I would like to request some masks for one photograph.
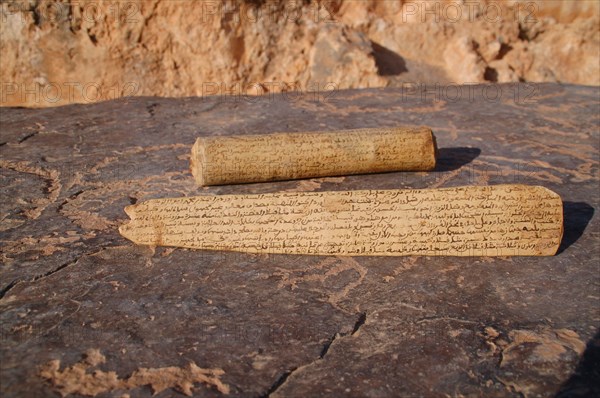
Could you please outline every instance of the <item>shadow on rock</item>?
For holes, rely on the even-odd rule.
[[[481,151],[479,148],[461,147],[456,147],[454,148],[442,148],[438,149],[438,153],[436,167],[434,171],[442,172],[455,170],[471,162],[480,155]]]
[[[557,252],[557,255],[561,253],[574,243],[580,238],[591,219],[594,213],[594,208],[588,204],[583,202],[573,202],[565,201],[563,204],[563,212],[564,232],[562,241]]]
[[[393,76],[408,72],[404,58],[392,51],[375,42],[371,42],[372,44],[373,54],[378,72],[379,76]]]
[[[589,341],[581,359],[574,373],[561,387],[555,398],[596,397],[600,397],[600,331],[598,331],[594,337]]]

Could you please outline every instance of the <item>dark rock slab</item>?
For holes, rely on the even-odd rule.
[[[224,369],[222,381],[230,386],[232,396],[489,396],[589,396],[597,377],[600,316],[598,207],[599,203],[599,88],[542,84],[417,87],[278,95],[255,98],[128,98],[95,104],[43,109],[0,108],[1,246],[1,393],[3,397],[59,396],[39,375],[39,366],[58,358],[64,368],[79,361],[86,350],[97,347],[108,359],[98,369],[115,371],[124,378],[140,367],[184,366],[191,361],[202,367]],[[558,255],[551,257],[453,258],[449,257],[355,258],[267,255],[136,247],[119,235],[116,227],[127,218],[122,207],[145,199],[205,194],[276,192],[284,190],[324,190],[418,188],[501,183],[541,184],[561,194],[565,207],[565,236]],[[428,173],[391,173],[260,184],[197,188],[188,169],[189,150],[197,136],[425,124],[433,128],[441,148],[438,170]],[[219,391],[197,384],[196,396],[219,396]],[[129,391],[131,397],[151,397],[150,387]],[[180,394],[169,389],[156,396],[167,397]],[[120,396],[123,391],[98,396]]]

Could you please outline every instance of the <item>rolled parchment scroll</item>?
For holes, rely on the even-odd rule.
[[[166,246],[259,253],[275,253],[315,255],[388,256],[421,255],[484,256],[554,255],[558,248],[563,234],[563,219],[562,202],[557,194],[543,187],[520,185],[491,186],[414,190],[373,190],[330,192],[290,192],[244,195],[203,196],[151,200],[130,206],[125,209],[131,220],[120,227],[121,234],[135,243],[154,246]]]
[[[280,133],[259,135],[199,137],[192,148],[191,161],[191,171],[198,184],[202,186],[270,181],[395,171],[426,171],[434,169],[436,162],[436,149],[435,138],[431,130],[425,126],[417,128],[375,128],[326,132]]]

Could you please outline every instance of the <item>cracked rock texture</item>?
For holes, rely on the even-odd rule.
[[[86,103],[132,95],[148,95],[176,97],[232,93],[252,95],[294,90],[307,91],[394,86],[400,87],[408,83],[555,82],[600,85],[600,2],[560,0],[534,1],[399,1],[383,0],[281,1],[249,0],[225,1],[159,0],[115,2],[92,0],[25,0],[21,2],[1,2],[0,7],[0,105],[53,106],[75,102]]]
[[[63,368],[73,366],[90,350],[98,350],[106,357],[97,369],[126,378],[139,368],[187,367],[190,362],[201,368],[224,370],[220,378],[233,396],[430,397],[463,396],[510,397],[548,397],[560,390],[559,397],[592,396],[591,379],[598,381],[598,308],[599,192],[599,88],[550,84],[461,86],[461,97],[450,99],[434,91],[407,93],[398,88],[351,90],[291,97],[280,94],[248,99],[217,97],[174,99],[149,97],[127,98],[94,104],[41,109],[1,108],[0,173],[2,196],[0,304],[0,394],[4,397],[54,397],[58,391],[40,376],[39,368],[58,360]],[[248,254],[136,246],[119,235],[116,227],[125,220],[124,206],[152,198],[211,194],[364,189],[422,188],[500,183],[541,184],[559,193],[564,201],[565,235],[558,255],[551,257],[472,258],[432,257],[326,257]],[[198,136],[340,129],[398,125],[431,125],[440,147],[439,164],[434,172],[380,174],[201,188],[197,187],[188,169],[190,148]],[[196,383],[195,396],[221,396],[216,389]],[[150,386],[127,390],[131,397],[151,397]],[[179,393],[168,388],[156,397],[175,397]]]

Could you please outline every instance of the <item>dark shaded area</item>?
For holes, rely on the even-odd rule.
[[[559,254],[577,241],[582,235],[588,224],[592,218],[594,213],[594,208],[588,204],[583,202],[575,202],[563,201],[563,208],[564,232],[562,241],[556,254]]]
[[[593,397],[600,397],[600,329],[596,334],[593,339],[588,342],[586,349],[574,373],[561,387],[555,398]]]
[[[455,170],[471,162],[481,154],[481,150],[479,148],[461,147],[457,147],[455,148],[442,148],[438,149],[438,156],[435,171],[439,171],[442,172]]]
[[[372,42],[373,53],[372,54],[375,60],[376,65],[378,69],[378,74],[382,76],[393,76],[408,72],[404,58],[392,51],[375,42]]]
[[[497,57],[496,55],[496,59],[503,59],[506,54],[511,51],[513,47],[505,43],[502,43],[499,51]]]
[[[352,329],[351,335],[353,335],[358,332],[358,331],[360,328],[366,321],[367,316],[366,312],[364,312],[360,314],[358,319],[354,326],[353,331]]]
[[[484,71],[484,78],[486,81],[493,82],[497,82],[498,80],[498,73],[496,69],[490,67],[486,67]]]
[[[256,7],[260,7],[264,5],[266,1],[267,0],[244,0],[243,3]]]
[[[296,366],[280,375],[275,382],[264,394],[259,397],[263,398],[267,398],[271,396],[278,388],[286,382],[288,378],[297,368]]]
[[[2,299],[8,291],[14,287],[19,281],[18,280],[14,280],[0,290],[0,299]]]

